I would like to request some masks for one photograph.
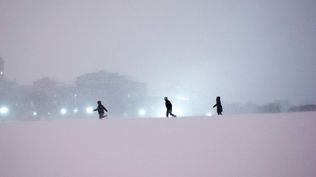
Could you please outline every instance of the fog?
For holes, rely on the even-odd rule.
[[[219,95],[225,100],[240,102],[267,102],[277,100],[287,100],[295,102],[315,103],[316,97],[316,84],[315,80],[316,70],[316,1],[312,0],[258,0],[254,1],[240,0],[236,1],[222,0],[218,1],[196,0],[112,0],[0,0],[0,55],[5,62],[5,78],[28,85],[41,78],[48,76],[67,83],[82,74],[104,70],[130,76],[136,80],[148,84],[148,95],[171,96],[204,96],[215,97]]]

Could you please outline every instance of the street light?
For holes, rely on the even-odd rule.
[[[5,106],[1,106],[3,107],[0,107],[0,114],[4,115],[8,114],[9,110],[9,108]]]
[[[62,115],[66,115],[67,113],[67,109],[66,108],[62,108],[60,111],[60,112]]]
[[[73,110],[74,113],[78,113],[79,110],[77,108]]]
[[[206,116],[210,116],[214,115],[210,112],[206,113]]]
[[[140,109],[138,112],[139,115],[141,116],[145,116],[146,114],[146,110],[144,109]]]
[[[94,109],[94,108],[89,106],[89,107],[86,108],[86,113],[88,114],[92,114]]]

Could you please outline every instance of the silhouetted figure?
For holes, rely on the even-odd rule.
[[[213,107],[213,108],[217,107],[217,111],[218,115],[222,115],[223,109],[221,103],[221,101],[219,95],[216,99],[216,103]]]
[[[94,111],[98,111],[99,115],[100,120],[101,119],[106,117],[104,114],[106,113],[104,111],[108,112],[108,110],[102,105],[101,101],[99,101],[97,102],[98,106],[95,110],[94,108]]]
[[[169,114],[174,117],[178,117],[172,113],[172,104],[168,99],[167,97],[164,97],[166,109],[167,109],[166,113],[166,117],[169,117]]]

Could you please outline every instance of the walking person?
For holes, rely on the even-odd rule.
[[[98,111],[99,117],[101,119],[106,117],[105,114],[104,110],[105,111],[108,112],[108,110],[102,105],[101,101],[99,101],[97,102],[98,106],[95,110],[94,108],[94,111]]]
[[[218,115],[222,115],[223,110],[221,102],[221,98],[218,96],[216,99],[216,103],[213,107],[213,108],[217,107],[217,113]]]
[[[174,117],[178,117],[172,113],[172,104],[168,99],[168,97],[164,97],[166,109],[167,109],[166,113],[166,117],[169,117],[169,114]]]

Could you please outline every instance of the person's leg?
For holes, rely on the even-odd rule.
[[[170,111],[170,115],[174,117],[178,117],[172,113],[172,109],[168,110]]]
[[[167,109],[166,113],[166,117],[169,117],[169,110]]]
[[[104,114],[105,113],[99,113],[99,118],[101,119],[105,117]]]
[[[218,115],[222,115],[223,110],[222,106],[219,106],[218,109]]]

